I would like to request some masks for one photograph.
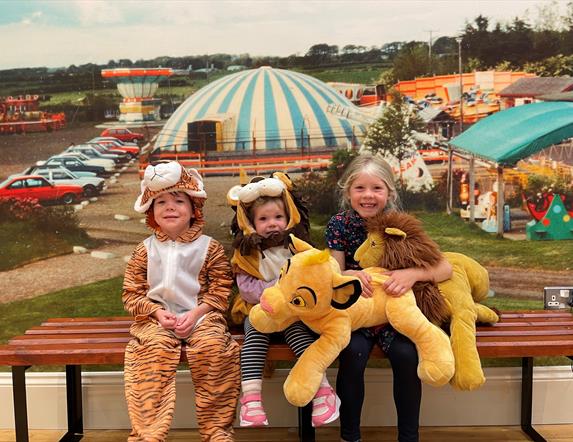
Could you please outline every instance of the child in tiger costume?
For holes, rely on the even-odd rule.
[[[147,167],[134,208],[137,212],[146,213],[148,226],[153,229],[153,234],[137,246],[126,268],[122,297],[125,309],[136,318],[130,330],[132,337],[125,352],[125,392],[132,429],[128,441],[165,441],[170,427],[175,407],[175,377],[183,343],[188,359],[195,391],[196,415],[202,442],[233,441],[233,423],[239,395],[240,382],[239,359],[239,346],[230,335],[224,314],[227,308],[232,282],[230,266],[220,243],[202,233],[204,222],[202,209],[206,196],[201,177],[194,169],[185,170],[177,161]]]

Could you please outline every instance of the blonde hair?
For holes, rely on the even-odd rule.
[[[353,159],[344,172],[337,184],[341,195],[341,206],[345,209],[350,208],[350,201],[349,194],[352,183],[362,174],[368,174],[376,177],[382,180],[388,188],[388,201],[385,210],[399,210],[399,199],[392,169],[388,162],[379,155],[374,155],[370,153],[362,153]]]

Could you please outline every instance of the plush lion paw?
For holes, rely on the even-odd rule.
[[[308,404],[314,397],[319,388],[322,377],[322,373],[318,373],[318,376],[313,376],[303,377],[302,380],[297,380],[297,375],[293,376],[292,370],[283,386],[283,391],[288,402],[293,405],[298,407],[302,407]]]
[[[455,370],[455,366],[453,358],[451,360],[433,361],[420,361],[417,371],[419,378],[426,384],[436,387],[442,386],[448,383],[453,377]]]

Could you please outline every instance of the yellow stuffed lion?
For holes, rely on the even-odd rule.
[[[400,297],[388,297],[381,286],[387,277],[381,274],[382,269],[365,269],[373,277],[374,295],[369,298],[361,297],[361,286],[357,277],[343,276],[337,263],[327,250],[320,251],[291,235],[292,244],[295,254],[283,267],[277,284],[264,291],[259,304],[252,308],[249,315],[250,321],[257,330],[264,333],[280,332],[299,319],[321,336],[308,347],[293,367],[283,387],[287,401],[296,406],[302,406],[311,401],[319,387],[324,372],[349,343],[351,331],[361,328],[389,323],[398,331],[413,341],[418,351],[419,358],[418,375],[422,381],[434,386],[444,385],[450,380],[454,372],[454,358],[447,335],[425,317],[417,306],[412,290]]]
[[[439,247],[423,230],[420,221],[408,214],[399,212],[388,212],[369,219],[367,223],[368,237],[355,253],[355,259],[363,267],[379,266],[391,270],[412,267],[432,267],[443,257],[449,261],[453,268],[453,273],[450,279],[440,283],[422,282],[416,283],[413,288],[419,306],[426,315],[426,308],[422,305],[436,293],[445,300],[445,315],[440,318],[427,314],[436,324],[450,322],[450,338],[456,365],[455,373],[451,381],[452,386],[461,390],[472,390],[481,386],[485,380],[476,346],[476,322],[495,323],[500,319],[495,312],[487,307],[478,303],[486,298],[489,290],[489,279],[487,270],[474,260],[463,254],[449,252],[441,253]]]

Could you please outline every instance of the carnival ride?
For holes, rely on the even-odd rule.
[[[120,111],[119,121],[125,123],[155,122],[161,119],[160,113],[161,99],[153,97],[161,82],[174,74],[172,68],[117,68],[115,69],[105,69],[101,71],[102,77],[115,81],[119,92],[122,96],[123,100],[119,107]]]
[[[11,96],[5,97],[0,97],[0,134],[17,134],[31,132],[37,132],[58,130],[64,128],[66,123],[66,118],[64,113],[50,113],[39,110],[39,95],[21,95],[15,97]]]

